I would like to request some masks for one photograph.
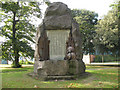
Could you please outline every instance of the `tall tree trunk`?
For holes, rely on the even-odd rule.
[[[16,12],[13,12],[13,28],[12,26],[13,36],[12,42],[13,46],[14,56],[15,61],[14,62],[14,66],[12,67],[20,67],[19,62],[19,53],[17,45],[17,40],[15,36],[16,36],[16,30],[15,25],[16,27],[16,22],[15,18],[16,16]]]
[[[20,67],[19,62],[19,53],[20,52],[16,51],[15,60],[15,65],[16,67]]]

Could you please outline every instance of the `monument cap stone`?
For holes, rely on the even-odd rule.
[[[63,29],[70,29],[71,28],[72,20],[71,10],[67,7],[67,5],[61,2],[55,2],[51,4],[50,5],[46,10],[44,19],[45,23],[45,29],[50,30],[57,30],[60,29],[58,30]]]

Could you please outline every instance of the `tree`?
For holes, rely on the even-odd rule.
[[[74,18],[75,20],[76,18],[76,20],[79,24],[80,31],[83,35],[83,50],[84,54],[88,54],[89,53],[93,54],[95,50],[94,51],[94,46],[93,41],[95,34],[95,25],[97,24],[97,20],[98,14],[92,11],[81,9],[82,10],[74,9],[72,10],[72,14]]]
[[[2,29],[2,33],[4,37],[5,36],[7,40],[2,45],[2,58],[5,59],[9,60],[13,60],[14,66],[15,67],[20,67],[19,62],[19,56],[21,55],[26,57],[31,56],[29,57],[33,58],[34,52],[30,44],[31,42],[34,43],[34,34],[36,30],[35,29],[34,25],[33,25],[29,22],[32,21],[32,16],[40,18],[41,16],[41,11],[39,6],[41,5],[41,2],[23,2],[18,0],[17,2],[1,2],[2,6],[2,11],[4,11],[4,16],[3,20],[5,24]]]
[[[2,55],[2,51],[1,42],[0,45],[0,58]]]
[[[110,6],[113,8],[114,11],[114,9],[118,11],[115,13],[117,13],[118,21],[118,39],[119,37],[118,44],[118,54],[120,57],[120,1],[118,0],[115,1],[117,2],[113,2],[115,3]]]
[[[109,6],[113,8],[111,9],[117,9],[117,13],[119,20],[120,18],[120,1],[118,0],[117,0],[112,4]]]
[[[100,51],[102,54],[102,56],[105,52],[109,54],[114,54],[114,55],[118,53],[119,52],[119,48],[118,41],[119,41],[118,34],[118,20],[117,9],[113,8],[115,9],[113,9],[110,11],[109,11],[107,15],[105,15],[103,19],[99,20],[97,25],[95,26],[97,27],[96,32],[97,33],[95,38],[95,42],[96,46],[98,46]],[[102,49],[103,48],[105,49]]]

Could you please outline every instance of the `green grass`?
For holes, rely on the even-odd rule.
[[[33,72],[33,67],[16,68],[15,69],[11,68],[3,68],[2,71],[3,72],[2,75],[2,88],[36,88],[34,87],[43,88],[117,88],[118,86],[118,67],[114,67],[94,66],[87,66],[87,70],[85,71],[91,73],[91,74],[87,76],[83,76],[76,80],[68,80],[54,81],[56,80],[52,81],[41,81],[36,78],[37,79],[32,78],[27,75],[29,72]],[[103,69],[105,68],[110,68],[108,69]],[[92,70],[89,70],[90,69]]]

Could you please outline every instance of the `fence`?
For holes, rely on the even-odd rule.
[[[120,57],[119,57],[116,55],[112,56],[114,55],[95,55],[95,57],[93,61],[91,62],[115,62],[120,61]]]

